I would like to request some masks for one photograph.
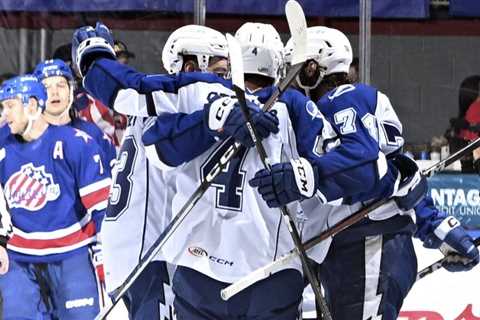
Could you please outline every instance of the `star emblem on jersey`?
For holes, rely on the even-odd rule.
[[[92,139],[90,135],[89,135],[83,131],[78,129],[75,129],[76,133],[75,134],[76,137],[82,138],[85,142],[86,143],[88,143],[89,139]]]
[[[60,194],[60,189],[59,185],[54,183],[52,175],[45,172],[45,166],[36,167],[31,163],[27,164],[22,166],[19,171],[11,175],[5,185],[5,195],[10,208],[22,208],[31,211],[37,211],[43,208],[48,201],[56,200]]]

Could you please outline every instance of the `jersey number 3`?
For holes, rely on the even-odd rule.
[[[125,211],[128,206],[132,190],[132,182],[131,177],[135,161],[138,151],[138,147],[132,136],[129,136],[125,138],[119,153],[113,174],[113,183],[110,192],[109,202],[106,213],[106,218],[110,220],[115,220]]]

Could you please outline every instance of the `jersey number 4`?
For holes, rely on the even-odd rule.
[[[215,204],[216,208],[235,211],[242,211],[243,197],[243,192],[245,181],[245,176],[246,172],[242,169],[244,161],[249,150],[242,146],[238,152],[230,161],[225,168],[215,178],[211,186],[216,188],[216,195]],[[218,162],[230,146],[234,143],[233,139],[228,139],[221,144],[218,148],[214,150],[210,156],[206,161],[201,168],[202,180],[206,177]]]

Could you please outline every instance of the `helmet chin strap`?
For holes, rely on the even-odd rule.
[[[28,135],[31,130],[33,126],[33,122],[39,118],[42,111],[40,108],[38,108],[36,113],[32,115],[27,115],[28,121],[26,126],[24,130],[20,134],[21,136],[25,136]]]
[[[301,82],[300,75],[298,74],[297,73],[296,80],[298,84],[305,92],[306,96],[310,96],[309,95],[310,90],[315,89],[320,83],[324,76],[324,72],[321,71],[317,79],[313,85],[311,86],[306,85]]]

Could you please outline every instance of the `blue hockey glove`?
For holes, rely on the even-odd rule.
[[[269,207],[279,207],[294,201],[310,198],[315,194],[317,184],[316,181],[316,172],[309,162],[305,158],[301,158],[290,162],[274,164],[270,172],[264,169],[257,172],[254,177],[249,182],[251,187],[258,187],[259,192]]]
[[[246,122],[237,100],[229,97],[223,97],[205,105],[205,120],[208,125],[210,133],[221,139],[231,136],[238,142],[247,147],[252,147],[254,144],[249,131],[246,125]],[[278,127],[279,123],[278,119],[274,113],[270,112],[263,112],[257,105],[252,102],[247,101],[247,105],[250,112],[251,122],[256,131],[258,138],[261,140],[269,136],[270,133],[279,133]]]
[[[426,178],[421,175],[418,166],[414,160],[404,155],[397,155],[394,159],[390,160],[399,172],[398,188],[394,195],[394,199],[400,209],[409,210],[415,207],[425,196],[428,190],[428,184]]]
[[[113,46],[114,44],[112,35],[107,26],[100,22],[97,22],[95,28],[89,26],[81,27],[74,32],[72,42],[72,61],[78,73],[83,77],[84,77],[90,66],[97,58],[104,57],[115,59],[116,55]]]
[[[443,267],[449,271],[454,272],[463,271],[467,271],[471,269],[479,263],[479,253],[478,248],[473,244],[473,239],[469,236],[456,218],[452,216],[448,216],[440,222],[434,230],[425,237],[423,245],[428,248],[440,248],[446,257]]]

